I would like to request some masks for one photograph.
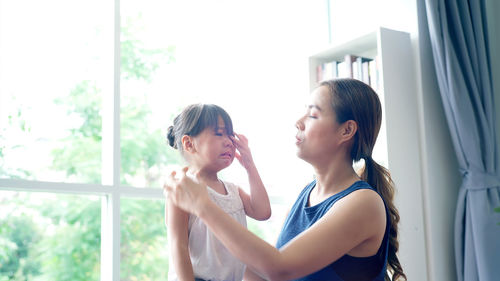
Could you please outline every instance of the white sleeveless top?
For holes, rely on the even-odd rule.
[[[198,217],[191,214],[189,216],[188,234],[189,242],[189,252],[195,278],[214,281],[241,281],[244,275],[245,265],[234,257],[230,253]],[[227,213],[246,228],[246,216],[237,186],[228,182],[223,182],[227,192],[225,195],[218,193],[211,188],[207,187],[209,196],[213,202],[217,204],[223,211]],[[178,280],[174,266],[169,266],[168,281]],[[172,260],[172,255],[169,259]]]

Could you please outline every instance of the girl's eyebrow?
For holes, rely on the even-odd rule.
[[[221,126],[223,127],[215,127],[214,130],[216,132],[222,131],[226,131],[226,130],[225,126]]]

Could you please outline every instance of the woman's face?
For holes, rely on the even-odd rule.
[[[322,160],[331,158],[332,154],[338,149],[337,138],[337,130],[339,126],[332,108],[330,100],[330,95],[327,87],[322,86],[318,88],[311,93],[309,102],[307,105],[305,114],[295,123],[298,130],[296,137],[297,155],[300,158],[310,163],[314,163]]]

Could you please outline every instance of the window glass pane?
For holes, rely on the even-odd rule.
[[[4,191],[0,191],[0,280],[23,280],[80,281],[100,280],[100,254],[101,204],[100,197],[94,196],[59,195],[54,194]]]
[[[167,280],[168,266],[167,233],[166,227],[164,221],[164,200],[132,199],[124,198],[121,202],[121,257],[120,276],[121,280]]]
[[[121,183],[141,187],[160,187],[160,174],[169,163],[178,163],[181,159],[175,151],[165,151],[165,135],[163,131],[166,119],[171,116],[172,108],[177,109],[178,100],[165,103],[167,81],[174,79],[169,72],[176,59],[176,47],[175,40],[171,36],[171,30],[175,30],[178,25],[170,16],[169,1],[136,1],[126,0],[121,2],[121,160]],[[158,116],[153,114],[154,110],[160,110],[164,113]]]
[[[32,0],[12,1],[0,0],[0,177],[58,181],[99,183],[101,176],[101,96],[112,89],[112,53],[113,49],[112,18],[113,13],[112,6],[100,1],[68,1],[58,0],[38,1]]]

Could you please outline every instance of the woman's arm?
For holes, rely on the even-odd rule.
[[[246,267],[243,280],[246,281],[264,281],[266,280],[260,277],[260,276],[250,269],[251,268]]]
[[[194,281],[194,274],[189,254],[189,249],[188,226],[189,214],[167,201],[167,205],[168,211],[166,211],[167,219],[168,236],[172,260],[172,266],[175,267],[175,271],[178,277],[178,280],[187,281]]]
[[[251,152],[248,146],[248,139],[243,135],[239,134],[235,134],[235,137],[232,137],[233,143],[238,151],[239,152],[235,156],[246,170],[249,178],[250,196],[240,188],[239,190],[239,194],[244,206],[245,212],[247,215],[257,220],[267,220],[271,215],[271,210],[269,198],[267,192],[252,158]]]
[[[186,177],[183,171],[178,179],[174,178],[175,174],[171,175],[166,186],[167,196],[173,203],[188,211],[193,213],[203,220],[209,228],[230,252],[253,270],[266,279],[275,280],[284,280],[293,279],[307,275],[319,270],[338,259],[364,242],[375,239],[381,243],[385,229],[385,209],[382,201],[376,192],[368,190],[359,190],[340,200],[333,206],[325,216],[308,229],[289,242],[279,250],[262,240],[239,224],[209,200],[206,187]]]

